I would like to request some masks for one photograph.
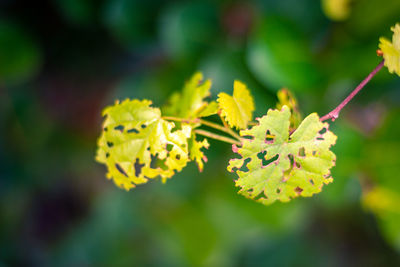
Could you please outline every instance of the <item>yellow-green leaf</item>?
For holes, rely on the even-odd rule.
[[[277,106],[276,104],[277,109],[281,109],[285,105],[289,107],[291,113],[290,124],[290,129],[294,130],[295,129],[297,128],[301,121],[301,115],[298,108],[297,100],[292,92],[285,88],[281,88],[277,93],[278,101]]]
[[[392,37],[392,42],[383,37],[380,38],[380,42],[379,47],[380,49],[383,53],[383,57],[385,61],[385,65],[388,69],[390,73],[396,72],[395,73],[400,76],[400,24],[396,24],[395,26],[390,29],[394,32],[394,33]]]
[[[373,188],[363,193],[362,198],[362,203],[365,209],[369,210],[377,214],[377,215],[384,216],[388,213],[392,213],[400,215],[400,205],[399,207],[400,199],[400,194],[388,188],[381,186],[374,186]]]
[[[219,106],[217,102],[213,101],[209,103],[208,104],[202,111],[198,113],[198,117],[205,117],[213,115],[217,113],[218,111]]]
[[[127,99],[121,103],[116,102],[114,106],[107,107],[103,112],[104,117],[103,130],[98,142],[98,148],[96,160],[106,165],[108,170],[107,177],[113,180],[120,187],[128,190],[134,187],[138,184],[146,183],[149,178],[160,176],[163,181],[174,175],[176,171],[180,171],[188,163],[188,144],[187,140],[191,135],[191,127],[182,123],[181,129],[172,131],[176,125],[172,122],[168,122],[162,119],[160,109],[151,107],[151,101],[147,100],[140,101]]]
[[[400,219],[400,194],[396,191],[391,188],[384,186],[378,185],[374,185],[373,188],[368,189],[363,193],[361,201],[363,206],[365,210],[372,212],[376,217],[380,230],[384,238],[398,249],[400,249],[400,231],[399,227]]]
[[[203,139],[202,141],[198,141],[196,140],[196,136],[194,133],[191,138],[189,144],[190,158],[191,160],[195,160],[198,166],[200,172],[202,171],[204,166],[204,162],[207,162],[207,158],[201,150],[203,148],[208,149],[209,145],[207,139]]]
[[[329,150],[336,141],[336,136],[328,130],[329,124],[320,121],[318,115],[314,113],[305,118],[295,132],[291,134],[289,130],[290,122],[290,109],[285,105],[281,110],[269,110],[267,114],[258,120],[258,124],[250,129],[239,131],[243,139],[241,148],[234,147],[234,151],[242,156],[229,161],[228,170],[237,174],[236,186],[240,187],[239,193],[264,204],[270,204],[278,200],[285,202],[289,201],[293,198],[300,196],[308,197],[321,191],[323,185],[331,182],[330,169],[335,165],[335,154]]]
[[[350,8],[351,0],[322,0],[321,5],[322,5],[322,9],[326,16],[332,20],[338,21],[342,21],[347,19],[349,17],[351,9]]]
[[[175,116],[188,119],[200,117],[198,114],[206,109],[209,103],[203,99],[210,96],[211,80],[203,80],[203,75],[201,72],[197,72],[192,76],[190,80],[185,83],[182,93],[174,93],[169,100],[169,104],[163,108],[163,114],[169,116]]]
[[[233,97],[225,93],[220,93],[217,100],[222,115],[228,123],[231,128],[235,127],[239,129],[245,129],[247,126],[249,121],[251,121],[254,109],[255,109],[253,97],[251,95],[245,84],[239,81],[235,80],[234,82]]]

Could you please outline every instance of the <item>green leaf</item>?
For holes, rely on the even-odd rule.
[[[320,122],[318,115],[314,113],[305,118],[296,131],[290,135],[289,129],[290,121],[290,109],[286,105],[280,110],[269,110],[268,114],[258,119],[258,125],[248,130],[243,130],[239,133],[243,137],[242,148],[233,147],[234,152],[239,153],[242,157],[230,160],[228,170],[237,174],[236,186],[241,188],[239,193],[264,204],[270,204],[277,200],[284,202],[289,201],[293,198],[300,196],[308,197],[321,191],[323,185],[332,182],[330,170],[335,164],[335,154],[329,150],[336,141],[336,136],[328,130],[329,124]]]
[[[239,81],[235,80],[234,82],[233,97],[225,93],[219,93],[217,101],[221,110],[221,114],[225,119],[228,123],[231,128],[235,127],[239,129],[243,129],[247,127],[248,122],[252,120],[253,111],[255,110],[253,97],[251,95],[245,84]]]
[[[198,166],[200,172],[202,171],[204,166],[204,162],[207,162],[207,158],[201,150],[203,148],[209,149],[209,144],[206,138],[201,141],[196,141],[196,135],[194,134],[193,133],[189,143],[190,158],[191,160],[195,160]]]
[[[164,182],[178,171],[185,167],[188,161],[188,146],[187,139],[191,134],[191,126],[182,124],[181,129],[172,131],[176,125],[172,122],[168,122],[162,119],[160,109],[151,107],[150,106],[152,102],[148,100],[131,100],[127,99],[121,103],[117,101],[115,105],[107,108],[102,112],[105,117],[103,127],[103,131],[98,141],[98,148],[96,160],[106,165],[108,170],[107,178],[112,179],[118,186],[127,190],[133,188],[137,184],[146,183],[149,178],[160,176]]]
[[[203,75],[201,72],[197,72],[192,76],[190,80],[186,82],[184,87],[182,93],[174,93],[171,97],[169,101],[169,105],[163,108],[163,114],[165,115],[191,119],[192,118],[197,118],[200,113],[207,109],[209,103],[203,99],[210,96],[211,80],[207,80],[203,81]]]
[[[383,56],[385,61],[385,65],[388,69],[390,73],[396,72],[395,73],[400,76],[400,24],[396,24],[395,26],[390,29],[394,32],[394,33],[392,37],[392,42],[383,37],[380,38],[380,42],[379,47],[383,53]]]

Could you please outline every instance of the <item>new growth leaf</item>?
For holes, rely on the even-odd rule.
[[[238,129],[243,129],[247,128],[248,122],[252,120],[252,117],[254,109],[254,102],[253,98],[250,93],[245,84],[239,81],[234,81],[233,97],[225,93],[220,93],[217,100],[221,111],[221,115],[225,118],[231,128],[235,127]]]

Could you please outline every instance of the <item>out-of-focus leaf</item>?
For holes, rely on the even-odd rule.
[[[327,17],[331,19],[331,20],[340,21],[346,20],[349,16],[351,11],[350,6],[350,4],[351,0],[322,0],[321,5],[322,3],[322,9]]]
[[[396,72],[395,73],[400,76],[400,24],[396,24],[395,26],[390,29],[393,31],[392,42],[383,37],[379,38],[380,42],[379,47],[383,53],[383,56],[385,61],[385,65],[388,69],[390,73]]]
[[[198,117],[205,117],[213,115],[217,113],[218,111],[219,106],[217,102],[213,101],[209,103],[208,104],[203,111],[199,112]]]
[[[376,134],[363,148],[362,156],[366,177],[370,179],[366,184],[362,198],[362,202],[365,207],[376,215],[379,223],[380,228],[385,238],[395,247],[400,251],[400,230],[398,226],[400,223],[400,212],[399,208],[400,194],[400,180],[395,178],[400,171],[400,159],[398,155],[400,150],[400,144],[399,140],[400,130],[399,126],[400,124],[399,110],[393,112],[386,118],[383,126]]]
[[[199,116],[202,112],[204,116],[212,115],[214,111],[213,106],[215,107],[215,103],[207,110],[208,102],[203,99],[210,96],[211,80],[203,80],[203,75],[199,71],[192,76],[190,80],[186,82],[184,87],[182,93],[177,92],[172,95],[169,101],[169,104],[163,108],[163,114],[170,116],[177,116],[183,118],[195,118]]]
[[[104,2],[103,13],[103,21],[110,32],[116,39],[127,47],[130,48],[141,43],[149,42],[155,36],[154,13],[156,9],[160,8],[162,1],[156,0],[148,0],[144,1],[140,0],[108,0]]]
[[[221,115],[225,118],[231,128],[235,127],[239,129],[246,129],[248,122],[252,120],[253,111],[255,110],[253,97],[245,84],[239,81],[235,80],[234,82],[233,97],[225,93],[219,93],[217,101],[221,110]]]
[[[33,77],[39,70],[41,63],[41,54],[39,49],[35,42],[23,31],[15,25],[0,20],[0,80],[8,84],[13,84],[22,83]]]
[[[199,2],[177,3],[168,7],[162,14],[159,26],[162,43],[167,53],[172,57],[178,59],[186,59],[197,56],[206,48],[214,45],[218,37],[218,12],[215,6],[205,1],[201,1]]]
[[[297,100],[292,92],[285,88],[283,88],[279,90],[277,94],[278,100],[277,106],[276,104],[277,109],[282,109],[285,105],[289,108],[291,113],[290,122],[290,129],[296,129],[299,125],[301,121],[301,115],[299,111]]]
[[[310,49],[303,38],[300,33],[296,31],[295,25],[282,21],[284,20],[273,18],[268,18],[259,23],[250,38],[247,50],[247,63],[251,72],[255,75],[257,79],[272,90],[276,91],[283,86],[290,88],[295,91],[304,90],[311,90],[320,81],[320,73],[313,63]]]
[[[85,25],[89,24],[93,22],[95,17],[95,1],[91,0],[56,0],[58,7],[66,18],[66,19],[75,24],[81,25]]]
[[[352,34],[356,35],[360,35],[367,36],[370,38],[376,39],[376,35],[377,36],[381,35],[384,30],[389,26],[387,25],[392,25],[399,20],[400,5],[400,1],[386,1],[382,2],[382,0],[356,0],[354,5],[352,5],[352,13],[348,20],[348,23],[352,30]]]
[[[334,181],[330,175],[330,170],[335,164],[335,154],[329,150],[336,141],[336,136],[328,130],[329,124],[320,122],[318,115],[314,113],[305,118],[298,128],[292,135],[289,131],[290,120],[290,109],[285,105],[281,110],[269,110],[267,114],[258,120],[258,125],[253,127],[249,130],[240,130],[240,135],[251,139],[243,139],[243,144],[241,148],[234,148],[242,157],[230,160],[228,170],[236,172],[239,177],[235,185],[241,187],[239,193],[247,197],[267,205],[279,200],[283,202],[287,202],[296,197],[301,196],[308,197],[322,190],[323,185]]]
[[[187,138],[189,138],[191,133],[191,127],[183,124],[182,129],[172,131],[175,125],[162,119],[160,109],[151,107],[151,101],[145,100],[141,101],[128,99],[120,103],[118,102],[113,106],[108,107],[102,112],[105,117],[102,134],[98,141],[98,148],[96,160],[102,163],[106,164],[108,170],[107,177],[114,180],[116,185],[127,190],[134,188],[136,184],[146,183],[149,178],[153,178],[160,175],[164,181],[174,175],[176,171],[180,171],[188,163],[188,147]],[[161,167],[154,167],[154,163],[159,163]]]
[[[398,227],[400,220],[400,194],[396,191],[389,188],[386,188],[378,185],[369,190],[364,193],[361,200],[363,205],[365,209],[370,211],[377,215],[379,224],[386,239],[390,241],[397,249],[400,249],[400,228]]]
[[[386,212],[398,214],[400,217],[400,194],[390,189],[384,187],[376,186],[371,189],[372,190],[368,190],[363,194],[362,201],[363,205],[368,209],[379,215],[384,216]]]
[[[307,32],[314,32],[326,27],[326,19],[321,9],[320,1],[312,0],[303,0],[300,2],[296,0],[275,1],[269,0],[255,0],[257,3],[257,7],[263,15],[263,17],[275,16],[281,18],[290,18],[298,27]]]

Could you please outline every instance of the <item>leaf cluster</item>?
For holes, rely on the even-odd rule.
[[[244,128],[251,119],[254,108],[253,99],[245,85],[235,80],[233,96],[221,93],[217,101],[209,101],[211,84],[211,80],[203,80],[203,75],[199,72],[193,75],[185,84],[181,93],[176,93],[172,95],[167,105],[163,107],[162,111],[158,108],[151,106],[152,102],[148,100],[127,99],[122,102],[117,101],[114,105],[104,109],[103,114],[104,118],[102,134],[98,140],[97,161],[106,165],[108,171],[107,177],[115,182],[117,186],[128,190],[146,182],[150,179],[160,176],[163,182],[185,167],[189,161],[195,161],[201,172],[207,159],[203,151],[210,146],[206,138],[199,139],[197,135],[205,135],[210,137],[239,143],[239,140],[215,134],[199,129],[203,124],[220,130],[233,136],[237,136],[227,125]],[[200,118],[218,114],[224,114],[222,119],[224,126],[203,120]]]
[[[277,200],[284,202],[298,196],[310,196],[321,191],[322,185],[331,182],[330,169],[334,164],[335,156],[329,149],[336,142],[336,137],[328,128],[328,124],[320,122],[318,115],[312,113],[302,123],[296,100],[289,90],[283,89],[278,92],[278,110],[270,109],[266,115],[253,122],[254,100],[247,86],[238,80],[234,82],[232,95],[220,93],[216,101],[210,100],[211,80],[203,80],[203,75],[198,71],[185,84],[182,91],[174,93],[162,110],[151,106],[152,102],[148,100],[127,99],[121,103],[117,101],[114,105],[106,108],[103,112],[104,117],[103,130],[98,142],[97,160],[107,166],[107,177],[115,182],[117,186],[128,190],[153,178],[160,176],[163,182],[185,167],[189,161],[195,161],[201,172],[207,159],[203,150],[210,147],[207,138],[199,138],[200,135],[234,144],[232,149],[242,157],[233,159],[229,163],[228,170],[237,173],[236,185],[241,188],[239,193],[247,197],[268,205]],[[214,115],[221,120],[222,125],[202,118]],[[201,129],[203,125],[223,132],[223,135]],[[234,130],[240,130],[239,134]]]

